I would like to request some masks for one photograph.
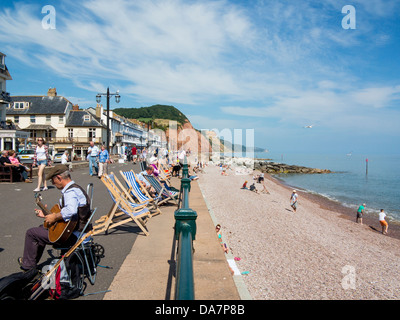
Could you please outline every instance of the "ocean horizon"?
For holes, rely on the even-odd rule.
[[[333,173],[323,174],[276,174],[275,176],[286,184],[298,189],[306,192],[320,195],[330,200],[338,202],[347,207],[352,208],[356,211],[360,204],[366,203],[366,215],[377,218],[380,209],[384,209],[388,219],[400,223],[400,211],[397,198],[400,188],[400,172],[399,168],[400,160],[400,155],[371,155],[369,156],[357,154],[284,154],[276,155],[264,152],[262,153],[254,153],[254,159],[269,159],[273,162],[331,170]]]

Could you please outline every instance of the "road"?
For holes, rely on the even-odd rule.
[[[0,278],[20,271],[17,258],[23,255],[25,233],[27,229],[42,224],[42,219],[36,217],[34,211],[36,207],[33,190],[37,185],[37,178],[34,178],[33,183],[0,183],[0,197],[1,201],[0,210]],[[140,229],[133,223],[113,229],[106,235],[102,233],[95,236],[95,243],[101,244],[105,250],[105,256],[99,264],[110,268],[98,267],[96,282],[92,286],[87,280],[87,287],[84,293],[90,295],[79,297],[78,300],[103,300],[104,292],[108,289],[125,258],[132,248],[137,237],[141,237]],[[85,189],[89,183],[94,183],[93,207],[97,208],[93,221],[108,213],[113,203],[103,183],[96,177],[90,177],[88,167],[74,169],[72,173],[73,180]],[[44,198],[42,202],[50,208],[60,200],[61,192],[49,183],[49,190],[40,192]],[[110,166],[109,172],[115,172],[119,178],[119,170],[127,171],[133,169],[136,173],[140,170],[137,165],[116,163]],[[47,265],[51,259],[47,251],[52,246],[47,246],[39,265]]]

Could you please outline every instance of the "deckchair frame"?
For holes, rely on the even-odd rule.
[[[103,174],[101,180],[107,188],[114,203],[107,215],[105,215],[96,221],[96,225],[92,228],[98,232],[103,232],[108,233],[108,230],[133,221],[141,230],[146,236],[150,234],[149,233],[145,225],[148,219],[151,218],[151,212],[147,209],[145,204],[141,205],[137,205],[127,199],[124,194],[111,179],[108,174]]]
[[[153,187],[159,195],[165,197],[162,201],[159,202],[159,204],[171,200],[176,204],[178,204],[177,199],[176,199],[179,195],[179,193],[174,193],[167,189],[166,185],[162,185],[162,183],[155,178],[155,177],[147,175],[143,175],[147,180]]]
[[[154,212],[152,212],[152,215],[161,214],[161,210],[158,206],[158,201],[162,198],[159,196],[156,198],[151,197],[147,190],[140,180],[139,180],[137,176],[133,170],[123,172],[121,169],[120,173],[124,180],[128,188],[125,192],[132,196],[136,199],[139,204],[147,204],[153,207]],[[123,188],[122,184],[120,187]]]

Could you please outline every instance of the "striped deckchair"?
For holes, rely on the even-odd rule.
[[[143,175],[156,191],[159,196],[162,196],[163,200],[158,203],[165,202],[171,200],[176,204],[178,204],[177,200],[179,196],[179,192],[170,190],[167,185],[163,185],[156,177],[147,175]]]
[[[162,200],[162,196],[158,196],[154,198],[151,197],[145,187],[141,188],[140,182],[133,170],[129,171],[120,171],[121,175],[125,181],[128,188],[127,192],[135,198],[139,204],[147,204],[152,205],[155,212],[152,212],[153,215],[162,212],[158,207],[158,201]]]
[[[145,204],[140,205],[128,200],[124,193],[115,184],[113,175],[102,174],[101,180],[106,187],[113,201],[113,205],[108,214],[95,221],[96,225],[92,227],[99,232],[105,231],[107,233],[109,229],[134,221],[146,236],[149,234],[145,224],[151,216],[149,209],[147,208]]]

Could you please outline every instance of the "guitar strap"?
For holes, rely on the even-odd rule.
[[[89,218],[91,213],[90,206],[90,199],[86,192],[82,187],[77,184],[74,183],[67,188],[66,191],[73,188],[79,188],[86,198],[86,203],[84,206],[78,207],[78,211],[76,217],[78,218],[78,222],[75,230],[73,231],[77,231],[81,232],[85,226]],[[61,206],[62,208],[65,206],[64,195],[65,194],[63,194],[61,202]],[[92,226],[91,224],[87,227],[86,231],[88,231],[92,230]]]

